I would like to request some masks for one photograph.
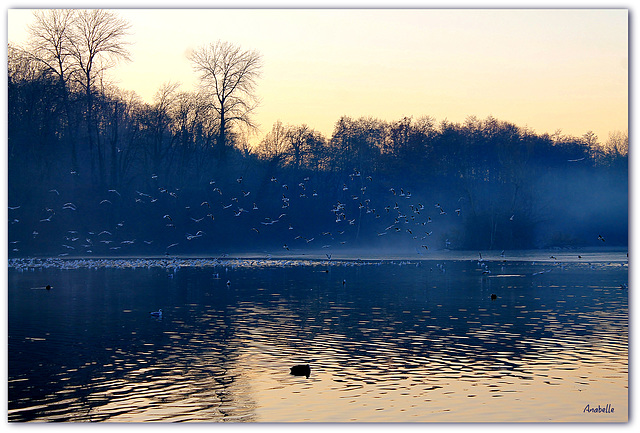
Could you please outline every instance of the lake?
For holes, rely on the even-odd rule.
[[[628,421],[628,260],[625,252],[532,252],[496,253],[450,253],[437,256],[341,258],[323,259],[323,255],[299,257],[262,257],[90,259],[17,259],[8,261],[8,421],[205,422],[624,422]],[[309,363],[310,377],[290,375],[290,367]],[[162,308],[160,319],[149,313]]]

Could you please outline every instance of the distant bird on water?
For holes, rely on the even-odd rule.
[[[45,290],[51,290],[51,286],[49,285],[48,284],[45,288],[47,289]]]
[[[295,365],[292,367],[290,367],[290,374],[297,376],[305,376],[308,378],[310,375],[310,367],[307,363],[303,365]]]
[[[598,240],[602,240],[600,241],[605,242],[605,239],[601,236],[603,235],[598,235]]]
[[[161,318],[162,316],[162,309],[157,310],[159,311],[150,312],[150,315],[154,317]]]
[[[491,294],[491,300],[495,300],[497,299],[497,295],[495,294]]]

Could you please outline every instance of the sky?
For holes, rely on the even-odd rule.
[[[561,130],[563,134],[581,136],[591,129],[604,143],[610,132],[628,130],[628,11],[624,9],[506,9],[507,5],[497,9],[432,9],[427,2],[409,2],[410,8],[390,9],[387,3],[361,4],[359,9],[293,9],[296,3],[285,3],[286,8],[255,8],[266,5],[254,2],[244,9],[175,9],[176,4],[153,3],[169,9],[148,9],[143,1],[138,9],[122,9],[127,3],[110,3],[101,7],[113,9],[131,23],[131,61],[110,69],[109,76],[121,89],[132,90],[149,103],[163,83],[180,82],[182,90],[193,90],[198,80],[186,55],[187,51],[219,40],[229,41],[249,50],[258,50],[264,61],[256,92],[261,101],[254,117],[260,129],[251,141],[260,140],[278,120],[291,125],[306,124],[329,137],[340,116],[371,117],[389,121],[428,115],[439,121],[463,122],[469,115],[484,119],[489,116],[530,128],[540,134]],[[8,5],[8,41],[23,45],[28,37],[27,25],[33,21],[32,11],[21,5]],[[37,7],[63,6],[53,2],[41,3]]]

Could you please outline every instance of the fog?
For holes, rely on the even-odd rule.
[[[514,184],[480,180],[458,184],[449,177],[406,177],[357,169],[347,172],[334,171],[274,169],[260,160],[236,155],[230,158],[229,165],[212,173],[218,175],[200,183],[176,186],[155,173],[148,173],[130,186],[96,188],[76,173],[57,171],[51,167],[40,178],[28,183],[21,179],[22,169],[14,165],[10,166],[9,223],[9,257],[42,256],[82,257],[202,255],[213,256],[250,254],[283,256],[312,255],[325,259],[348,256],[409,254],[426,259],[442,250],[503,250],[541,248],[626,247],[628,234],[628,188],[626,172],[579,167],[569,164],[563,169],[553,169],[521,186],[518,195]]]

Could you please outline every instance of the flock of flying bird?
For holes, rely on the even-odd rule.
[[[446,248],[451,244],[442,230],[440,240],[432,241],[434,222],[447,215],[460,217],[461,208],[448,212],[438,203],[425,206],[403,187],[383,188],[374,184],[374,179],[355,170],[333,191],[321,188],[307,176],[289,184],[272,177],[266,181],[268,193],[254,193],[241,176],[229,182],[216,183],[215,179],[209,182],[207,196],[190,203],[180,202],[181,191],[160,186],[154,191],[136,191],[133,197],[122,194],[117,189],[107,189],[105,196],[95,199],[99,209],[107,210],[116,206],[140,205],[146,208],[135,215],[153,215],[145,226],[155,225],[162,235],[140,240],[141,234],[126,228],[136,226],[125,221],[117,221],[110,225],[82,231],[74,228],[65,231],[56,226],[61,240],[59,256],[111,255],[140,254],[140,249],[132,247],[147,244],[147,250],[166,255],[190,254],[192,242],[205,239],[208,250],[216,250],[216,230],[229,231],[249,229],[254,237],[238,234],[238,239],[258,243],[260,235],[280,239],[279,251],[321,250],[330,261],[332,249],[352,244],[360,236],[372,238],[401,234],[405,235],[388,241],[389,246],[410,240],[416,252],[423,255],[433,243]],[[44,208],[31,233],[32,239],[37,239],[44,227],[54,221],[59,214],[65,214],[67,224],[74,224],[83,204],[66,195],[66,200],[58,189],[49,189],[52,206]],[[9,224],[20,224],[21,205],[9,206]],[[10,252],[20,256],[20,239],[10,239]],[[325,194],[331,194],[337,198],[327,210],[328,199],[318,199]],[[312,223],[308,212],[313,212],[315,221],[324,220],[324,224]],[[152,175],[152,180],[158,183],[158,175]],[[236,219],[246,219],[240,224],[235,224]],[[278,197],[278,203],[274,205],[274,197]]]

